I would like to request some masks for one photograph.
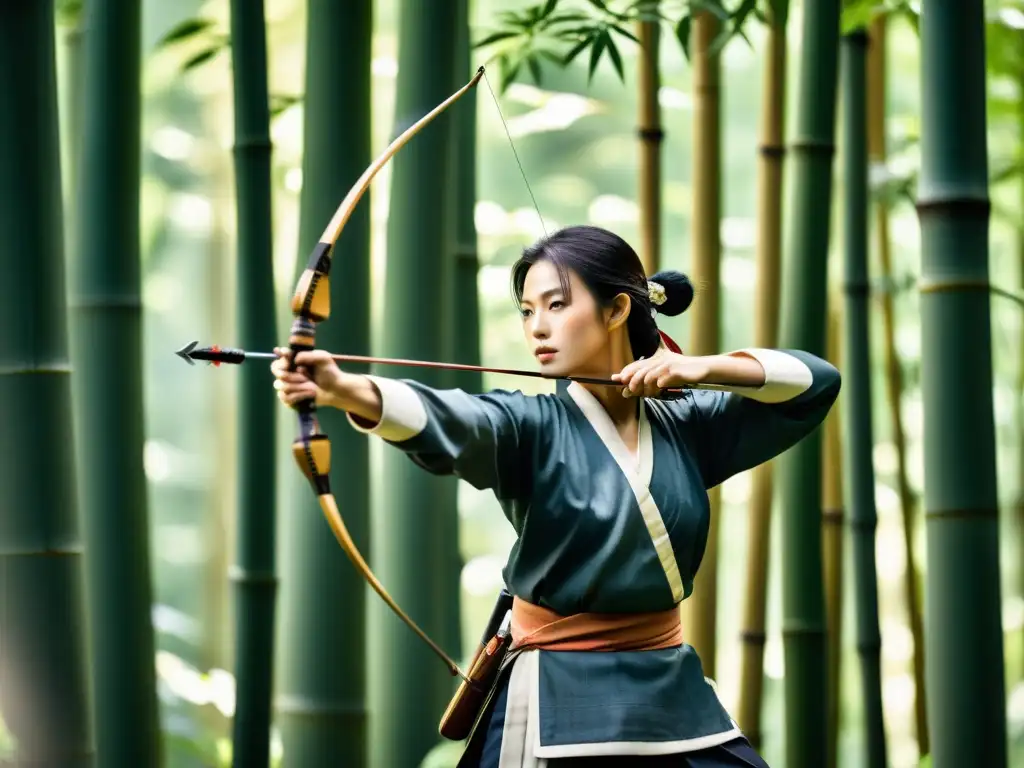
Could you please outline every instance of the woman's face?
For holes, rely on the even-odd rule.
[[[554,376],[579,375],[607,375],[609,340],[609,318],[614,310],[602,310],[585,284],[574,271],[568,270],[571,298],[563,293],[558,269],[547,260],[541,260],[530,267],[525,278],[520,308],[524,332],[528,346],[540,364],[541,372]]]

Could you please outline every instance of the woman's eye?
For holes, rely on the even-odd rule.
[[[558,309],[564,307],[564,301],[556,300],[551,303],[549,307],[551,310]]]
[[[531,314],[531,310],[527,309],[522,309],[521,308],[520,313],[523,318],[528,318]]]

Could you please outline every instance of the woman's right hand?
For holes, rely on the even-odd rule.
[[[278,398],[285,404],[292,408],[299,402],[314,398],[317,406],[329,405],[338,407],[340,397],[345,389],[345,382],[348,375],[341,371],[331,355],[327,351],[317,350],[300,352],[296,358],[296,370],[290,371],[292,352],[289,348],[279,347],[273,351],[279,356],[270,366],[275,378],[274,384]]]

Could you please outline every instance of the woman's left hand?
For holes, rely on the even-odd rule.
[[[628,365],[619,373],[612,376],[612,380],[623,384],[624,388],[622,393],[625,398],[638,396],[651,397],[658,395],[661,390],[682,387],[706,382],[711,372],[711,362],[709,357],[690,356],[674,353],[662,347],[651,358],[638,360]]]

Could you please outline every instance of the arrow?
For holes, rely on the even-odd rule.
[[[587,384],[622,387],[621,383],[606,379],[570,376],[552,376],[540,372],[515,369],[494,368],[474,365],[353,355],[331,354],[332,359],[337,362],[355,364],[378,364],[427,368],[491,373],[539,378],[549,380],[564,380]],[[239,365],[250,359],[272,360],[280,356],[273,352],[255,352],[234,348],[223,348],[218,346],[198,347],[198,341],[193,341],[176,351],[176,354],[189,364],[194,365],[196,360],[208,362],[216,366],[223,364]],[[683,389],[667,389],[661,391],[662,395],[679,395]],[[701,388],[691,384],[691,388]]]

